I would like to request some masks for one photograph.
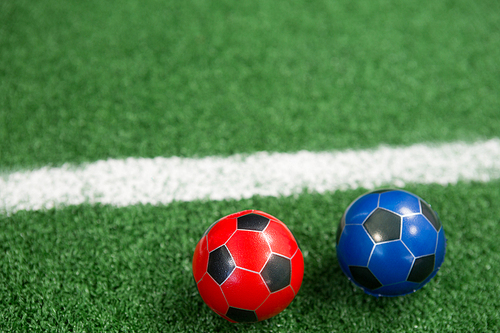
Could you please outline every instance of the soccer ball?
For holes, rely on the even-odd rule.
[[[193,257],[193,274],[199,293],[206,304],[219,315],[232,322],[255,322],[267,319],[279,313],[289,305],[299,290],[302,282],[304,266],[302,253],[293,235],[283,222],[268,214],[255,210],[247,210],[223,217],[208,228],[197,245]]]
[[[411,293],[419,289],[435,276],[444,260],[446,241],[444,231],[436,212],[432,210],[429,204],[414,194],[401,190],[381,190],[367,193],[354,200],[346,210],[342,217],[337,230],[337,256],[342,270],[348,278],[368,294],[375,296],[397,296]]]

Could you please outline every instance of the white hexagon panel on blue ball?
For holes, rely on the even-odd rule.
[[[362,225],[346,225],[341,235],[337,249],[338,253],[345,258],[340,258],[346,260],[350,265],[363,266],[367,266],[374,244],[369,236],[364,229]],[[355,248],[352,244],[356,244]]]
[[[391,284],[405,281],[409,273],[413,263],[414,257],[400,240],[379,244],[374,249],[368,265],[368,267],[371,271],[383,285]]]
[[[436,248],[437,236],[437,232],[429,221],[422,215],[418,214],[419,215],[414,215],[403,217],[402,230],[401,239],[413,254],[416,257],[434,253]]]
[[[386,192],[380,194],[379,207],[384,208],[399,214],[404,215],[415,214],[420,213],[420,206],[418,197],[414,195],[404,191],[398,190]]]
[[[373,212],[377,208],[379,196],[376,192],[371,194],[365,195],[359,198],[355,201],[353,203],[347,210],[345,220],[347,224],[361,224],[365,221],[369,214]]]

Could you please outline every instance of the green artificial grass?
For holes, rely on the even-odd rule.
[[[380,143],[403,145],[428,141],[473,140],[497,136],[500,131],[500,64],[500,31],[497,18],[500,7],[499,1],[435,1],[403,2],[391,0],[363,1],[256,1],[241,3],[229,1],[96,1],[21,0],[0,2],[0,169],[14,169],[118,157],[190,156],[227,155],[241,152],[319,150],[371,147]]]
[[[235,331],[256,332],[323,332],[368,331],[494,332],[500,327],[498,269],[500,265],[500,247],[498,240],[500,181],[487,183],[460,183],[454,186],[422,185],[405,187],[432,204],[441,217],[448,241],[446,258],[437,276],[422,289],[413,294],[395,298],[377,298],[367,295],[350,283],[340,270],[335,253],[335,231],[342,212],[363,190],[318,194],[303,194],[295,197],[275,198],[256,197],[240,201],[174,203],[168,206],[143,205],[120,208],[105,206],[82,206],[35,212],[20,211],[10,217],[0,216],[0,331],[58,331],[229,332]],[[191,259],[195,245],[207,227],[215,220],[230,213],[249,208],[263,210],[283,220],[294,233],[302,248],[305,259],[305,273],[302,288],[293,302],[284,312],[269,320],[254,324],[232,324],[219,317],[204,304],[197,292],[191,273]]]
[[[154,0],[96,1],[0,1],[0,175],[14,169],[128,157],[227,155],[260,151],[330,150],[460,140],[470,141],[494,137],[500,133],[500,31],[498,23],[499,1],[440,1],[400,2],[392,0],[358,1],[276,1],[230,2]],[[425,331],[444,332],[496,332],[500,326],[499,284],[500,248],[498,240],[500,181],[485,183],[460,183],[454,186],[410,185],[405,188],[428,200],[439,213],[449,242],[445,261],[437,277],[416,294],[395,298],[372,298],[353,286],[343,275],[335,258],[335,230],[343,209],[364,190],[274,198],[257,197],[240,201],[175,203],[165,206],[140,205],[122,208],[84,205],[36,212],[21,211],[0,218],[0,331],[24,331],[263,332]],[[302,289],[287,310],[266,322],[248,325],[233,325],[216,316],[200,299],[191,275],[191,255],[204,230],[219,217],[248,208],[261,209],[283,220],[292,229],[305,253],[305,274]]]

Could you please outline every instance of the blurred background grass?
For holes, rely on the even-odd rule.
[[[439,1],[401,2],[390,0],[362,1],[255,1],[248,3],[192,1],[97,1],[2,1],[0,8],[0,167],[5,169],[97,160],[110,157],[199,156],[260,151],[321,150],[370,147],[383,143],[398,145],[429,141],[473,140],[497,136],[500,131],[500,64],[500,28],[497,17],[500,7],[499,1]]]

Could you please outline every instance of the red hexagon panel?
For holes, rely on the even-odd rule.
[[[286,288],[271,294],[265,301],[256,311],[259,320],[264,320],[274,316],[284,310],[291,302],[294,298],[295,294],[290,286]]]
[[[229,306],[239,308],[241,309],[254,310],[262,304],[269,295],[269,292],[266,285],[259,274],[238,268],[236,268],[229,278],[222,284],[221,288],[225,296]]]
[[[296,251],[298,247],[293,235],[290,231],[284,224],[275,221],[271,221],[267,227],[264,232],[264,234],[271,248],[272,252],[282,255],[286,257],[291,258]]]
[[[233,233],[236,231],[237,225],[236,219],[224,219],[216,223],[207,234],[208,240],[208,251],[212,251],[226,243]]]
[[[299,290],[302,282],[304,269],[304,262],[302,253],[299,249],[291,259],[292,271],[291,282],[291,286],[296,294]]]
[[[206,236],[204,236],[197,245],[193,257],[193,261],[192,265],[193,271],[193,275],[196,282],[199,282],[205,273],[207,268],[208,262],[209,253],[207,249],[207,245]]]
[[[229,307],[224,296],[220,287],[210,275],[206,274],[203,278],[197,285],[200,294],[207,305],[215,311],[221,314],[225,314]]]
[[[247,269],[258,272],[262,269],[271,253],[271,251],[265,237],[261,232],[242,230],[238,230],[230,239],[226,244],[235,262],[237,267],[241,267]]]

